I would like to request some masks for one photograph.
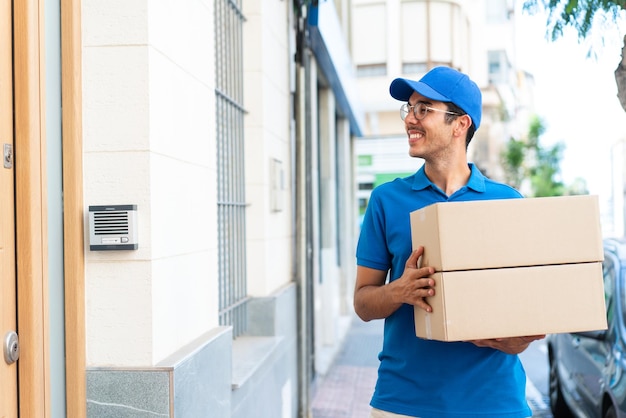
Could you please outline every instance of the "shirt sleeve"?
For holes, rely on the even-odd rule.
[[[376,189],[372,193],[363,219],[356,252],[357,265],[384,271],[388,271],[391,267],[392,258],[387,244],[385,212],[382,199]]]

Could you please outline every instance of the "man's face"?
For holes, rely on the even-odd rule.
[[[455,126],[455,122],[447,123],[445,119],[447,111],[447,107],[444,103],[431,100],[414,92],[410,98],[408,103],[410,107],[409,111],[404,121],[409,143],[409,155],[413,157],[418,157],[430,161],[443,158],[451,152],[457,152],[456,148],[459,142],[453,135],[453,130]],[[413,107],[421,103],[427,107],[426,112],[421,121],[415,116]]]

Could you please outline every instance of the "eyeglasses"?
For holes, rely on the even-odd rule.
[[[412,109],[413,114],[417,120],[421,120],[425,118],[430,111],[435,111],[460,116],[459,113],[452,112],[445,110],[434,108],[426,105],[420,102],[412,106],[406,103],[401,106],[400,111],[400,116],[403,121],[405,120],[409,113],[410,109]]]

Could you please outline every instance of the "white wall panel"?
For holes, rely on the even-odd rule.
[[[212,2],[202,1],[175,2],[117,1],[87,1],[83,3],[84,63],[85,204],[138,204],[139,247],[137,251],[87,252],[87,358],[91,365],[147,366],[152,365],[218,324],[217,313],[217,239],[213,31]]]
[[[353,60],[356,65],[378,64],[387,62],[387,8],[385,3],[370,4],[359,4],[354,6],[352,24],[353,22],[353,36],[357,36],[360,38],[358,42],[353,42]]]
[[[148,0],[82,0],[82,21],[83,45],[87,47],[91,46],[120,45],[146,45],[148,41],[148,22],[146,18],[148,6]]]
[[[401,35],[398,41],[401,45],[401,58],[403,63],[422,63],[427,61],[428,57],[428,35],[427,10],[425,2],[401,2],[400,9]]]
[[[214,88],[214,54],[213,50],[214,38],[214,17],[212,13],[212,3],[206,4],[196,0],[180,1],[149,1],[148,12],[149,45],[190,76],[210,88]]]
[[[215,127],[214,90],[190,75],[158,51],[151,49],[149,60],[149,125],[150,147],[153,152],[191,164],[215,168]]]
[[[132,261],[124,262],[118,259],[114,262],[89,260],[86,264],[86,331],[87,347],[86,354],[88,366],[131,366],[152,365],[152,360],[151,275],[151,263],[147,261]]]
[[[291,280],[293,257],[291,253],[292,234],[291,229],[291,192],[289,179],[291,175],[289,161],[291,157],[289,123],[292,114],[290,90],[290,62],[293,58],[289,51],[287,16],[290,4],[282,2],[262,2],[244,2],[244,12],[247,20],[244,28],[244,105],[248,113],[245,118],[246,188],[246,200],[249,205],[246,214],[248,293],[252,296],[267,296]],[[273,160],[280,161],[286,188],[283,193],[284,205],[282,211],[273,211],[271,203],[272,193],[271,173]]]
[[[84,48],[83,57],[83,127],[84,152],[111,150],[119,151],[132,150],[147,150],[149,146],[149,105],[148,101],[149,91],[148,77],[146,73],[148,66],[148,49],[144,46],[104,47]]]
[[[456,36],[458,32],[453,28],[452,23],[454,6],[449,3],[432,2],[430,6],[431,10],[431,32],[430,36],[431,42],[431,57],[434,62],[452,62],[452,47],[454,43],[463,41]]]
[[[152,326],[151,330],[152,338],[152,364],[155,364],[208,330],[219,326],[215,310],[218,305],[217,282],[217,251],[199,250],[192,253],[180,255],[176,257],[153,260],[152,265]],[[194,235],[187,231],[187,235]]]

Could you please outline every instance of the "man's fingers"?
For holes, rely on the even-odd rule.
[[[419,259],[423,253],[423,247],[420,246],[419,248],[413,251],[412,252],[406,263],[405,267],[410,268],[418,268],[418,265]]]
[[[425,299],[419,299],[414,305],[422,309],[423,309],[427,312],[432,312],[432,307],[423,300]]]

